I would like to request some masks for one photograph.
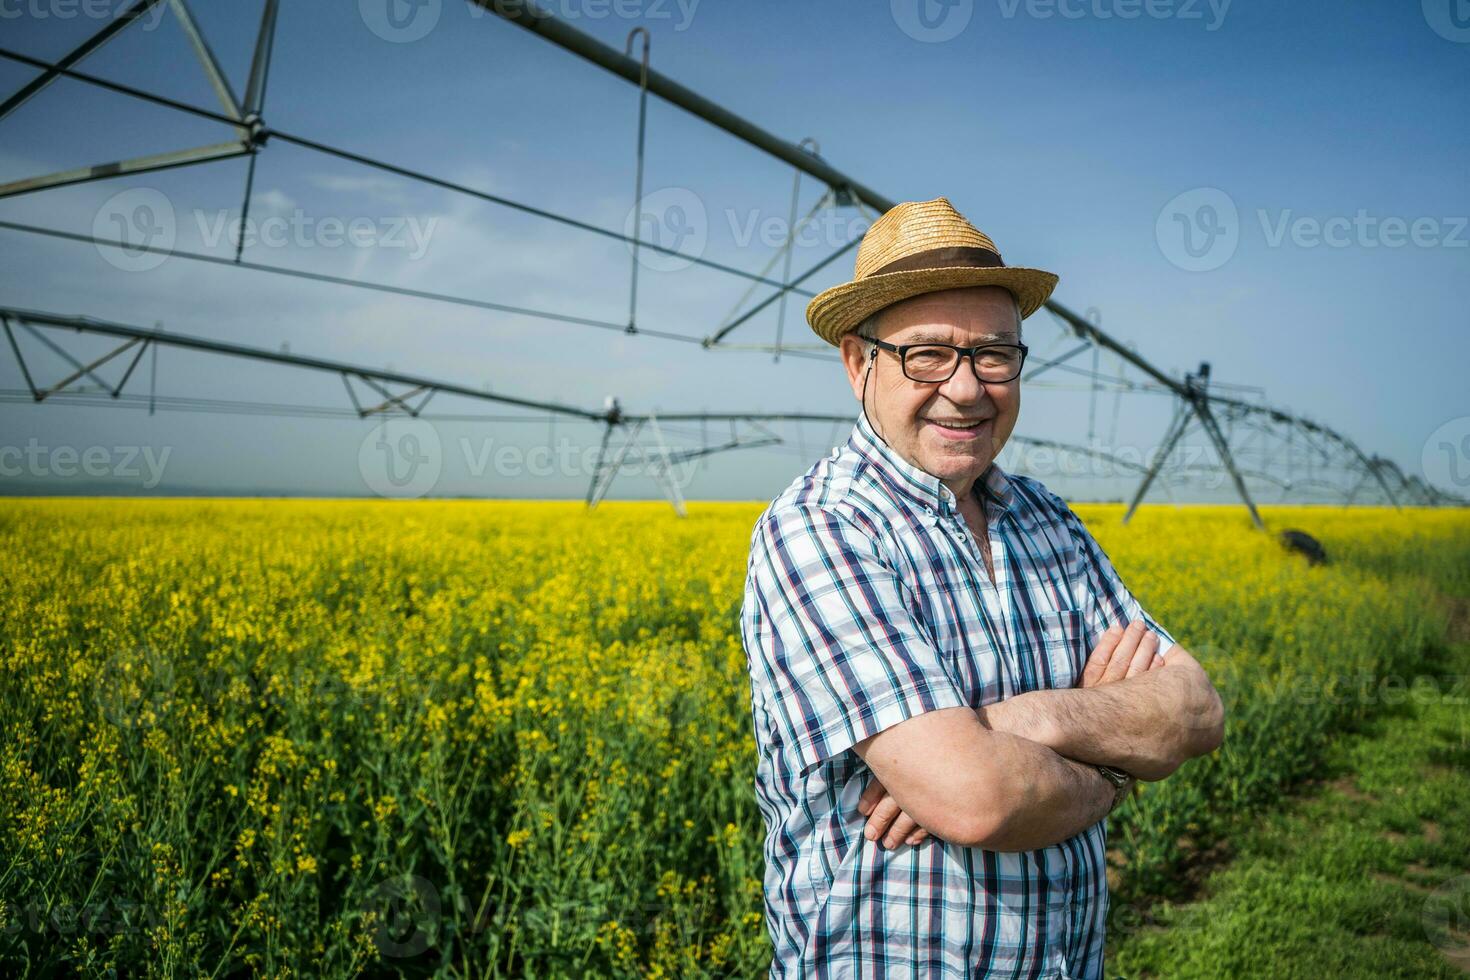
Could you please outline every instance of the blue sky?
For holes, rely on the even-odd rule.
[[[1058,272],[1057,297],[1173,373],[1210,361],[1215,381],[1260,387],[1269,400],[1326,422],[1416,474],[1433,453],[1470,435],[1466,326],[1470,299],[1470,133],[1462,97],[1470,87],[1470,43],[1448,4],[1197,2],[927,0],[928,34],[916,0],[856,4],[646,0],[558,0],[550,10],[618,48],[633,26],[650,30],[654,67],[784,138],[814,137],[828,161],[894,200],[946,197],[999,244],[1007,262]],[[699,347],[170,259],[144,272],[120,268],[94,247],[0,230],[0,304],[92,316],[412,372],[595,408],[613,394],[630,410],[856,411],[836,363]],[[632,207],[637,90],[527,32],[452,0],[396,7],[403,29],[392,28],[384,0],[323,4],[284,0],[264,117],[269,126],[388,160],[618,230]],[[272,141],[260,154],[251,213],[284,236],[246,249],[250,259],[620,322],[626,317],[629,257],[626,245]],[[371,422],[0,404],[0,443],[51,463],[0,476],[9,489],[370,494],[363,468]],[[757,272],[775,249],[749,230],[785,223],[793,171],[673,106],[650,99],[645,190],[653,202],[696,203],[704,257]],[[0,180],[226,140],[228,129],[63,80],[0,122]],[[580,496],[595,427],[538,421],[434,423],[441,459],[434,495]],[[130,189],[163,195],[181,248],[230,254],[229,241],[208,239],[239,210],[245,163],[235,160],[0,200],[0,218],[90,233]],[[339,379],[164,351],[158,364],[160,393],[343,407]],[[138,23],[83,65],[87,71],[212,108],[213,96],[170,14]],[[697,267],[666,271],[654,263],[640,271],[640,325],[695,336],[708,335],[745,292],[744,280]],[[694,498],[768,499],[846,431],[809,425],[780,449],[728,453],[689,473]],[[8,0],[0,5],[4,47],[55,58],[95,28],[120,1]],[[244,89],[260,4],[195,2],[195,14],[238,93]],[[1146,452],[1169,422],[1167,398],[1141,394],[1100,400],[1094,437]],[[1087,393],[1039,387],[1026,393],[1018,434],[1086,441]],[[167,462],[154,486],[120,465],[58,481],[55,450],[146,448]],[[1196,261],[1182,247],[1169,210],[1225,202],[1230,233]],[[847,208],[795,251],[794,269],[810,266],[866,223]],[[1074,497],[1117,495],[1127,483],[1039,473]],[[729,339],[759,345],[775,338],[774,309]],[[1026,323],[1034,349],[1050,349],[1059,332],[1045,313]],[[803,298],[792,298],[783,337],[807,344]],[[364,245],[336,244],[323,221],[364,227]],[[0,91],[20,87],[33,70],[0,62]],[[847,279],[852,261],[843,257],[811,283],[816,289]],[[41,372],[55,380],[66,368],[23,337]],[[561,449],[551,473],[523,462],[536,447]],[[658,493],[636,474],[615,485],[613,497]],[[1213,488],[1163,487],[1159,499],[1211,498]],[[23,386],[9,352],[0,361],[0,388]],[[439,412],[485,412],[486,407],[443,398]],[[823,189],[802,181],[803,212]],[[699,433],[687,426],[668,435],[684,445]],[[104,348],[81,337],[77,357]]]

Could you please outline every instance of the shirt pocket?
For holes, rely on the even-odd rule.
[[[1080,679],[1089,654],[1085,611],[1077,607],[1042,613],[1037,616],[1035,621],[1040,643],[1039,660],[1043,674],[1038,679],[1040,687],[1056,689],[1075,687]]]

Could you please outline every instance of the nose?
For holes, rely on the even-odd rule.
[[[949,380],[940,385],[939,390],[952,402],[959,405],[968,405],[977,403],[983,400],[987,394],[985,385],[976,375],[970,358],[961,358],[954,373]]]

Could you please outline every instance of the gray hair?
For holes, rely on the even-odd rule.
[[[872,343],[878,339],[878,330],[879,318],[882,313],[881,309],[872,313],[861,322],[854,332],[856,336],[868,342],[865,346],[865,353],[869,353],[876,344]],[[1013,303],[1016,313],[1016,322],[1017,340],[1021,338],[1023,318],[1018,300],[1012,292]]]

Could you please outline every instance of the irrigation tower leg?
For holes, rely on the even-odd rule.
[[[1126,525],[1147,493],[1149,488],[1187,426],[1191,410],[1186,402],[1180,405],[1171,424],[1171,428],[1166,434],[1163,449],[1146,472],[1121,522]]]
[[[650,413],[649,422],[660,457],[652,463],[651,469],[661,483],[677,515],[682,518],[687,515],[682,493],[673,472],[669,450],[660,430],[655,415]]]
[[[1398,511],[1401,509],[1398,499],[1385,480],[1381,471],[1381,461],[1375,458],[1367,462],[1367,466],[1383,490],[1388,499]]]
[[[605,426],[596,460],[586,496],[586,505],[589,510],[595,507],[594,499],[603,467],[607,448],[613,426],[612,422],[608,421]]]
[[[1242,500],[1248,509],[1256,527],[1264,532],[1265,526],[1249,494],[1243,479],[1235,465],[1232,454],[1206,399],[1202,396],[1197,396],[1193,402],[1196,415],[1200,418],[1202,426],[1213,442],[1222,463],[1227,469]]]

